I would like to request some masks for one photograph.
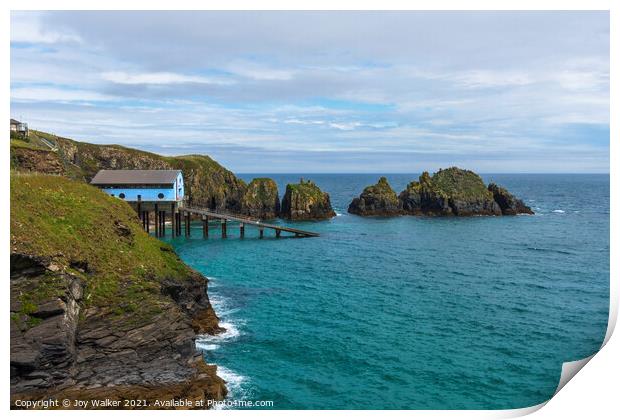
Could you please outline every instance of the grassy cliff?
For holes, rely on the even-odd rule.
[[[177,256],[169,245],[163,243],[143,232],[135,213],[125,202],[114,198],[89,185],[58,176],[17,173],[11,173],[11,254],[32,255],[48,261],[53,270],[67,272],[82,279],[86,285],[83,304],[85,308],[95,307],[120,319],[132,313],[131,322],[136,322],[158,311],[162,304],[169,304],[169,298],[161,296],[161,278],[185,281],[195,275]],[[48,298],[46,291],[53,291],[53,285],[44,281],[32,290],[24,291],[22,299],[29,302],[30,312],[34,312],[39,300]]]

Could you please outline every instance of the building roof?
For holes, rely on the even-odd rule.
[[[16,120],[11,118],[10,120],[10,124],[17,125],[15,124],[20,124],[20,122]]]
[[[127,184],[131,185],[136,184],[174,184],[180,170],[100,170],[91,181],[91,184],[98,185],[110,185]]]

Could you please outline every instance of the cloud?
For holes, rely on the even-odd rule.
[[[68,31],[64,32],[42,26],[43,24],[37,19],[37,15],[30,14],[22,12],[12,12],[11,17],[11,30],[10,34],[11,42],[16,43],[34,43],[45,44],[68,43],[81,43],[82,39],[76,34]]]
[[[293,78],[295,73],[293,70],[287,69],[281,69],[263,66],[259,64],[248,61],[237,61],[226,67],[230,72],[243,77],[258,80],[289,80]]]
[[[79,101],[83,102],[94,101],[109,101],[119,99],[112,96],[93,91],[63,89],[54,87],[19,87],[11,89],[11,99],[19,101],[61,102],[64,101]]]
[[[120,84],[136,85],[147,84],[157,85],[190,83],[205,84],[214,84],[225,85],[235,83],[232,81],[219,78],[214,78],[199,76],[193,76],[167,72],[139,73],[130,74],[130,73],[114,71],[102,73],[101,77],[107,81]]]

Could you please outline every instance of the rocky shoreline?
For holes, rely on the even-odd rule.
[[[377,184],[366,187],[359,197],[353,199],[348,208],[348,213],[365,216],[425,215],[430,216],[463,216],[486,215],[499,216],[504,215],[535,214],[522,200],[515,197],[504,188],[492,183],[486,187],[480,176],[471,171],[453,167],[446,169],[441,169],[432,176],[427,172],[422,173],[418,180],[410,182],[404,190],[397,196],[385,177],[381,177]]]
[[[12,253],[11,290],[11,398],[13,407],[16,400],[64,399],[77,400],[108,399],[120,401],[137,399],[146,401],[151,405],[158,401],[173,399],[208,400],[223,400],[227,393],[225,382],[217,376],[217,366],[205,364],[201,351],[196,351],[194,342],[197,334],[216,334],[223,331],[211,306],[206,292],[207,280],[198,274],[181,283],[172,281],[162,284],[162,295],[171,298],[170,302],[147,321],[134,323],[132,318],[117,319],[100,309],[83,309],[84,285],[80,279],[58,269],[54,264],[29,256]],[[61,293],[38,303],[37,309],[29,315],[38,318],[37,324],[33,326],[24,325],[15,315],[22,312],[24,302],[20,298],[20,291],[33,288],[30,283],[40,281],[41,276],[52,279]]]

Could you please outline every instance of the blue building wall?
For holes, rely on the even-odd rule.
[[[121,198],[120,194],[125,194],[124,201],[138,201],[138,195],[140,195],[141,201],[180,201],[182,200],[177,198],[174,188],[156,188],[158,189],[150,188],[102,188],[103,191],[116,197]],[[163,198],[158,197],[159,193],[163,194]]]

